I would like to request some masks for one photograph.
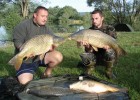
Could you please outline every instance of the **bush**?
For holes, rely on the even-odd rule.
[[[8,36],[10,39],[12,34],[13,28],[22,20],[22,16],[21,18],[20,15],[16,12],[13,10],[9,10],[5,15],[6,17],[4,19],[3,27],[4,25],[8,34]]]

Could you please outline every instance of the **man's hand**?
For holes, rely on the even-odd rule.
[[[88,48],[90,47],[90,44],[86,41],[77,41],[77,45],[80,46],[84,46]]]
[[[86,41],[77,41],[77,45],[80,46],[85,46],[86,50],[87,48],[89,52],[90,51],[92,50],[92,46]],[[107,52],[110,48],[110,46],[109,45],[106,45],[102,48],[105,49]]]
[[[107,52],[110,48],[110,46],[106,45],[102,48],[105,49]]]
[[[49,51],[53,51],[56,47],[55,45],[52,45]]]

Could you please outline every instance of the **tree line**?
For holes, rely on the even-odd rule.
[[[88,27],[90,22],[89,23],[90,18],[90,14],[88,13],[82,15],[75,9],[69,6],[64,6],[66,7],[61,8],[57,6],[55,7],[51,8],[48,8],[49,14],[49,16],[47,24],[51,27],[54,32],[73,32],[77,30],[77,28],[84,24],[84,27]],[[9,34],[10,36],[12,33],[12,31],[15,26],[23,20],[29,18],[31,18],[34,10],[37,6],[40,6],[36,3],[32,2],[27,2],[21,3],[21,1],[19,2],[8,2],[7,4],[6,0],[3,1],[5,2],[1,2],[0,5],[1,8],[0,13],[1,13],[0,17],[1,17],[0,21],[0,25],[5,27]],[[23,0],[25,1],[27,0]],[[27,3],[27,5],[25,4]]]
[[[140,29],[140,15],[140,1],[138,0],[87,0],[87,4],[90,6],[93,6],[100,9],[104,12],[105,18],[105,22],[108,24],[114,24],[118,23],[129,24],[133,27],[135,31],[139,31]],[[82,14],[78,12],[77,11],[77,10],[69,6],[66,6],[62,8],[59,8],[57,5],[56,7],[50,8],[48,8],[49,12],[49,18],[47,24],[52,28],[54,32],[73,32],[77,30],[80,26],[84,26],[82,27],[87,28],[91,25],[90,18],[90,14],[89,12]],[[39,4],[37,3],[31,2],[31,0],[1,0],[0,3],[0,24],[1,26],[5,26],[8,33],[11,35],[13,28],[21,21],[25,19],[30,18],[34,10]],[[46,3],[49,0],[42,0],[42,2]]]

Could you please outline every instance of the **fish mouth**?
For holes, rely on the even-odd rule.
[[[66,41],[66,39],[62,37],[55,36],[53,40],[55,45],[58,46]]]

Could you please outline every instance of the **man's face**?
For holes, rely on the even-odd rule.
[[[34,13],[34,22],[39,25],[45,25],[48,18],[48,11],[44,10],[45,9],[41,9],[36,13]]]
[[[95,27],[100,28],[102,25],[104,17],[103,17],[98,13],[94,14],[91,15],[92,21],[92,23]]]

